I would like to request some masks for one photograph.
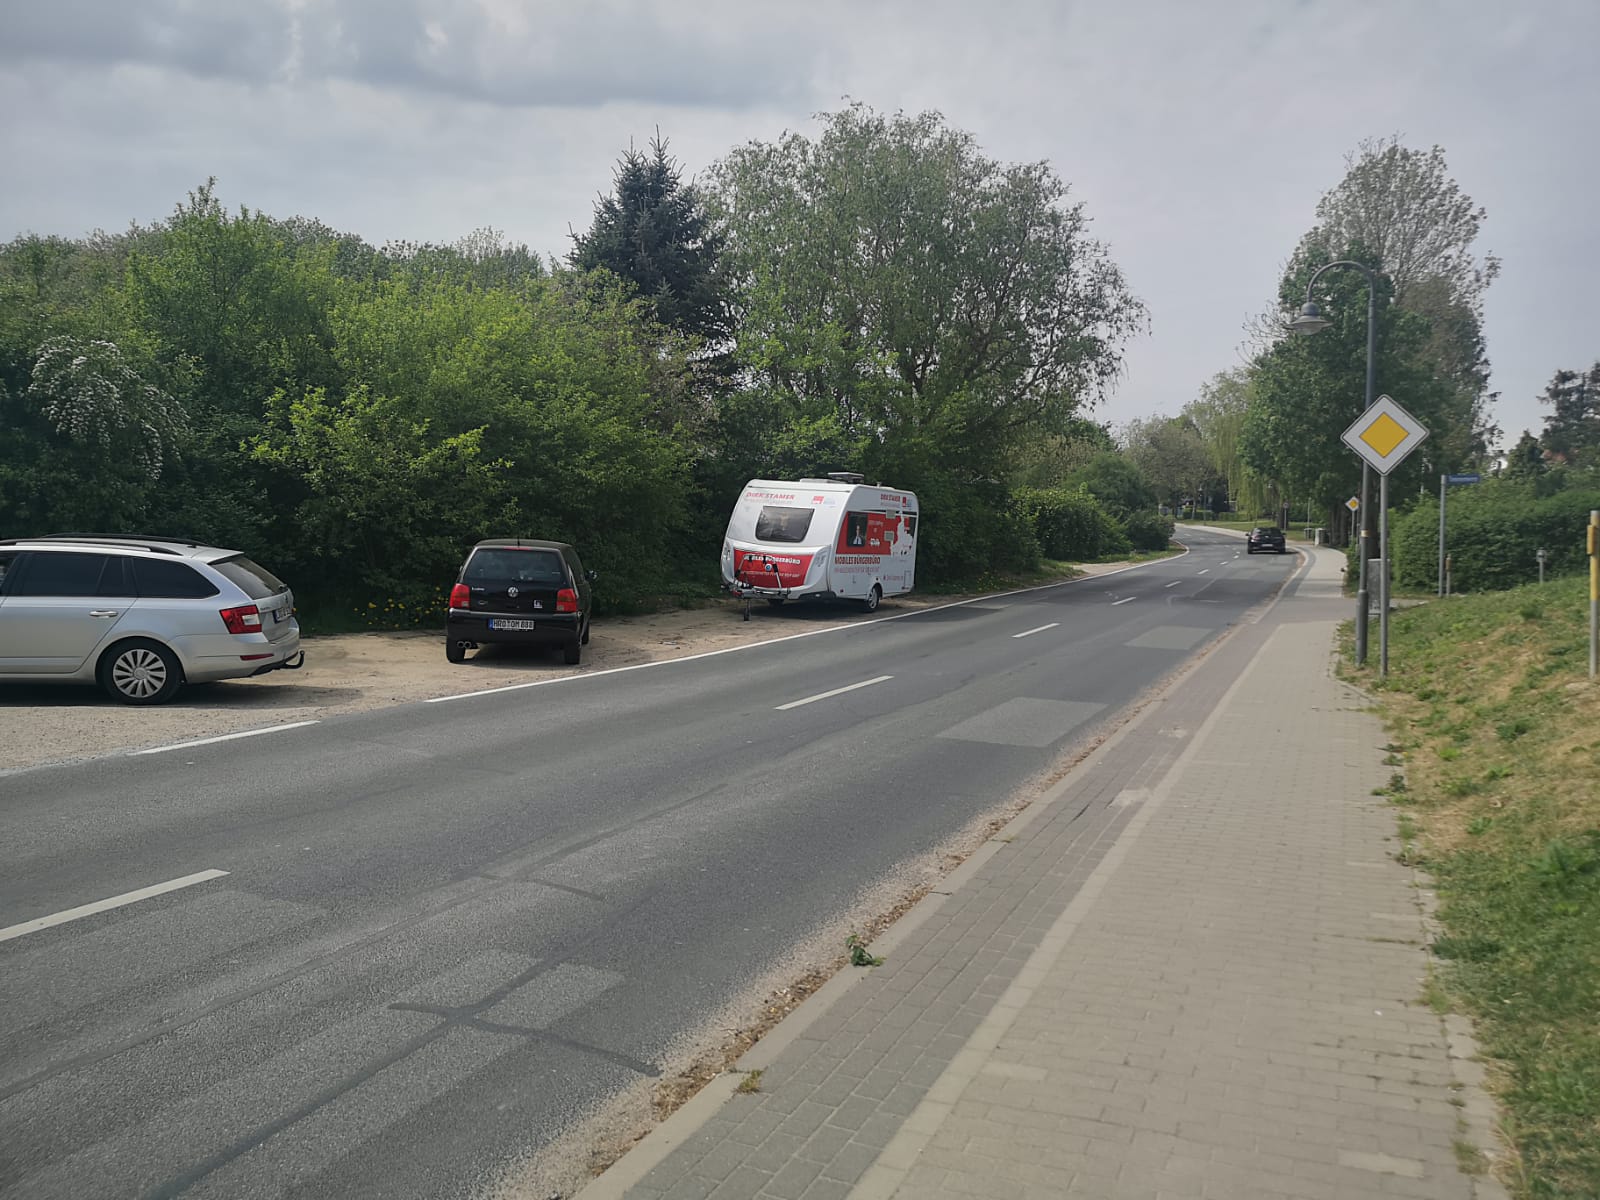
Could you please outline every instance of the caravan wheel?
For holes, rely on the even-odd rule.
[[[862,601],[865,611],[869,613],[876,612],[882,599],[882,594],[881,587],[875,584],[867,597]]]

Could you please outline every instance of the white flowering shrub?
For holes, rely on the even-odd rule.
[[[59,436],[83,448],[97,448],[106,456],[119,458],[130,464],[152,482],[158,479],[183,418],[179,407],[168,394],[141,379],[114,342],[56,335],[39,345],[27,395],[38,404],[40,412]]]

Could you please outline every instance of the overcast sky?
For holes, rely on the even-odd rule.
[[[621,149],[660,130],[691,175],[737,143],[815,127],[810,115],[854,97],[883,110],[936,108],[1002,161],[1046,159],[1069,184],[1151,315],[1152,331],[1129,347],[1127,376],[1096,417],[1116,422],[1180,409],[1211,374],[1239,364],[1243,322],[1273,298],[1281,267],[1361,139],[1397,133],[1412,147],[1444,146],[1453,177],[1488,213],[1479,248],[1504,260],[1486,303],[1497,420],[1510,437],[1543,424],[1537,397],[1556,368],[1583,368],[1600,358],[1600,76],[1598,0],[966,0],[742,0],[562,0],[0,0],[0,238],[24,232],[76,235],[164,217],[189,189],[214,174],[224,203],[319,219],[378,243],[393,238],[448,242],[488,225],[545,253],[565,254],[569,226],[584,229]]]

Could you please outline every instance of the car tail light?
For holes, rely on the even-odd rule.
[[[555,612],[560,613],[578,613],[578,597],[576,591],[570,588],[563,588],[557,592]]]
[[[219,610],[222,619],[228,631],[232,634],[245,634],[262,631],[261,615],[257,606],[253,604]]]
[[[463,583],[458,583],[452,586],[449,598],[449,608],[454,609],[465,609],[470,607],[470,587]]]

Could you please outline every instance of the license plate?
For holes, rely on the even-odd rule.
[[[522,619],[491,619],[488,623],[490,629],[502,631],[524,631],[536,629],[537,625],[535,621]]]
[[[289,617],[291,610],[288,606],[273,611],[272,615],[275,623],[281,622],[285,620]]]

